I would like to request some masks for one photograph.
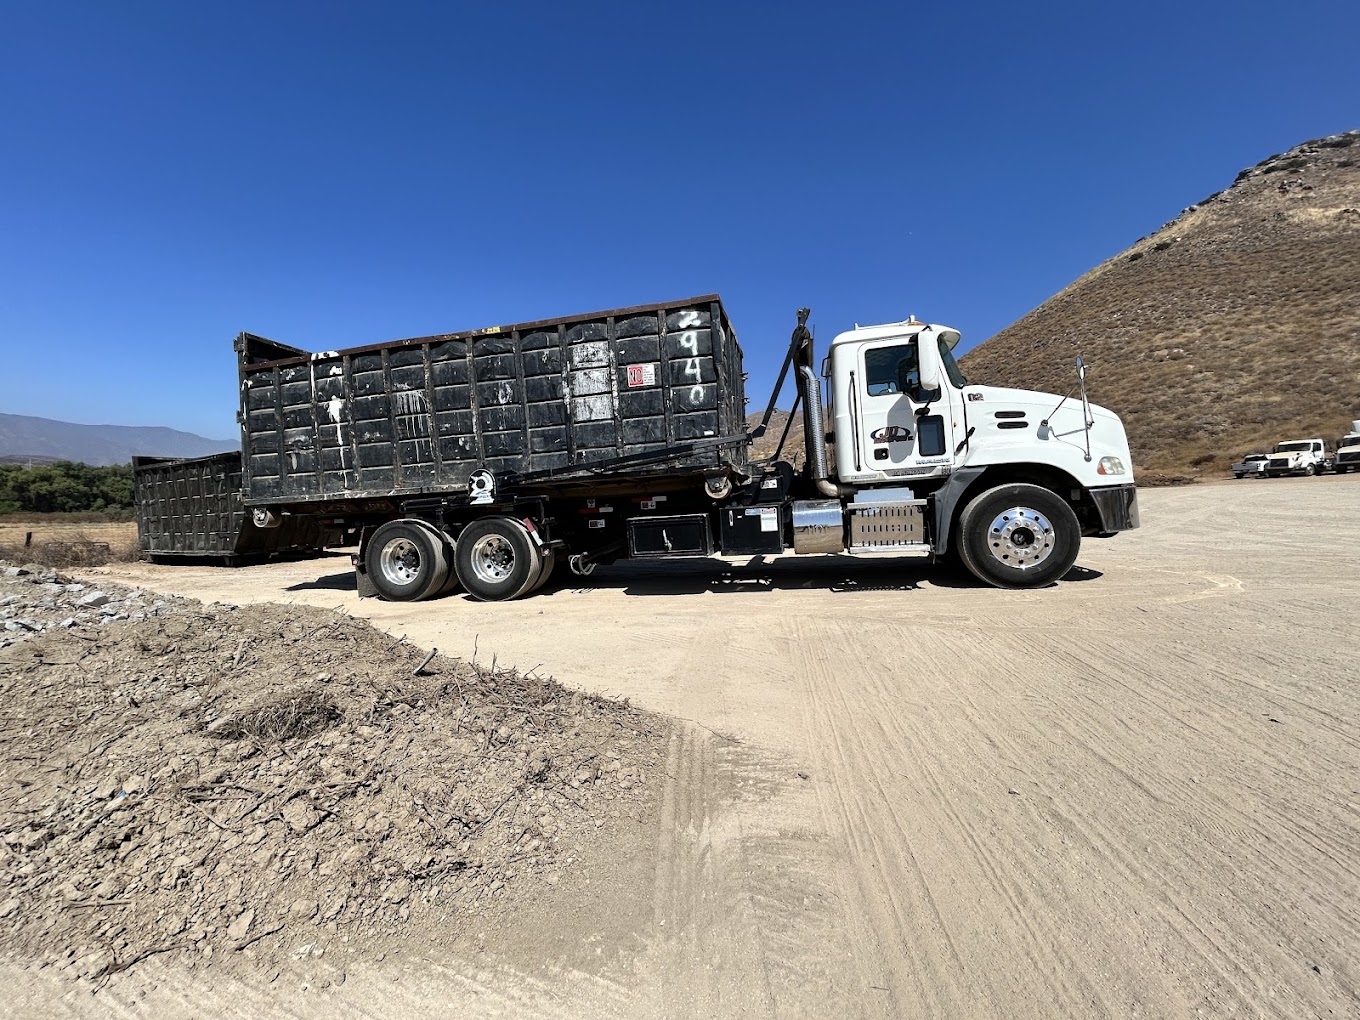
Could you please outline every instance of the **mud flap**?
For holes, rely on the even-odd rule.
[[[984,467],[963,467],[955,470],[941,488],[934,493],[934,505],[932,542],[934,555],[939,556],[948,551],[951,530],[950,525],[954,515],[954,509],[964,492],[985,471]]]

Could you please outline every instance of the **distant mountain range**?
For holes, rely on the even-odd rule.
[[[164,427],[77,424],[38,417],[0,413],[0,461],[14,461],[31,458],[36,462],[66,460],[95,465],[125,464],[134,455],[174,457],[193,457],[239,449],[239,441],[213,439]]]

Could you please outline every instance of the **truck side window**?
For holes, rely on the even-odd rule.
[[[926,415],[918,420],[918,454],[922,456],[940,456],[945,454],[945,446],[943,417],[939,415]]]
[[[869,396],[889,395],[902,392],[901,383],[906,380],[912,393],[919,389],[919,367],[915,342],[867,350],[865,354],[865,381],[866,391]]]

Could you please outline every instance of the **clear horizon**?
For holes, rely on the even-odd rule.
[[[1130,10],[982,5],[956,11],[885,5],[688,5],[685,19],[627,4],[479,6],[243,3],[228,10],[158,3],[33,5],[10,8],[0,56],[3,89],[0,227],[0,411],[86,424],[165,426],[219,440],[236,435],[234,335],[243,329],[315,351],[720,292],[747,354],[749,410],[763,409],[799,305],[809,305],[822,340],[854,324],[917,317],[956,326],[970,349],[1262,159],[1307,140],[1359,127],[1360,70],[1343,49],[1360,31],[1360,9],[1303,2],[1287,12],[1258,3],[1197,7],[1156,3]]]

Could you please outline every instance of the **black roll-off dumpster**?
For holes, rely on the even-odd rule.
[[[500,483],[551,483],[610,474],[619,477],[695,474],[747,464],[742,352],[718,296],[709,295],[672,302],[313,353],[243,332],[238,339],[245,504],[287,506],[435,493],[466,493],[474,471],[490,471]]]

